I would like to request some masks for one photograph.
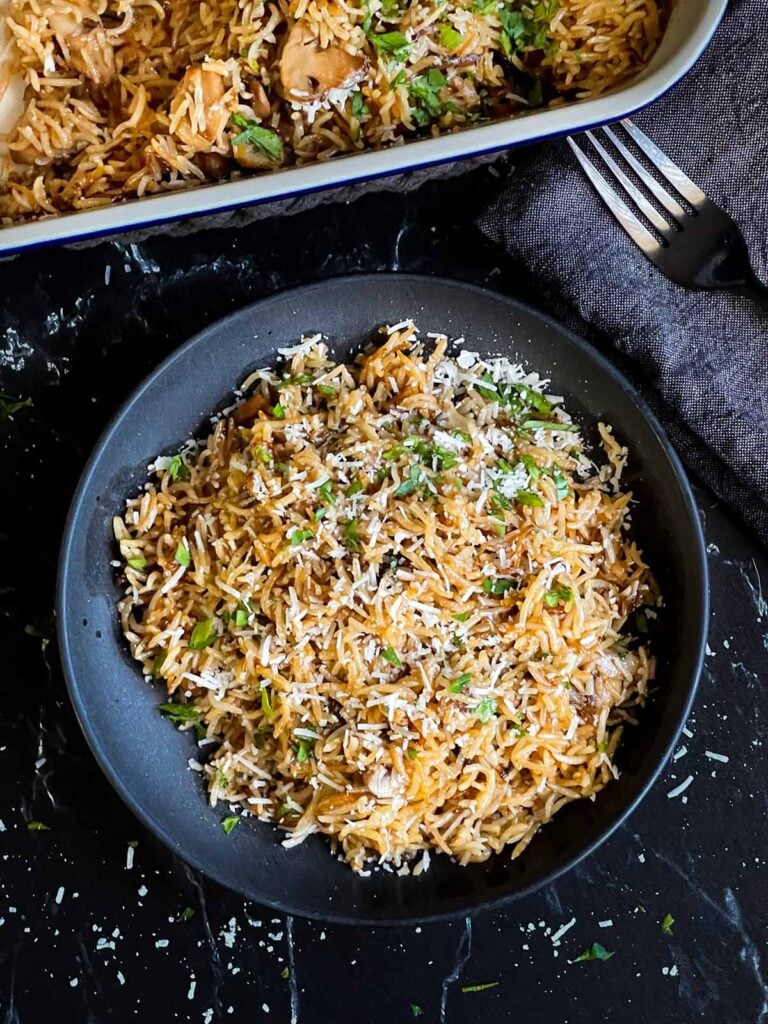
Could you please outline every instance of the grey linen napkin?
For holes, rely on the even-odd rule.
[[[689,291],[670,282],[643,257],[608,213],[563,141],[522,154],[497,198],[482,212],[478,225],[487,236],[501,244],[535,282],[541,302],[603,349],[613,343],[622,365],[659,414],[684,460],[720,497],[734,507],[754,529],[763,542],[768,543],[768,309],[738,293]],[[743,230],[757,277],[768,283],[768,19],[764,0],[733,0],[713,43],[684,81],[633,120],[719,204],[727,210]]]

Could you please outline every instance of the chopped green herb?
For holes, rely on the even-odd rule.
[[[217,636],[212,619],[207,619],[198,622],[193,629],[188,646],[192,650],[199,651],[204,649],[214,643],[217,638]]]
[[[280,975],[282,979],[286,980],[290,978],[290,968],[286,965],[281,971]]]
[[[550,468],[549,473],[556,487],[556,496],[558,501],[562,500],[569,496],[570,492],[568,479],[559,467],[555,465]]]
[[[498,596],[504,595],[508,590],[517,588],[517,584],[515,580],[511,578],[503,577],[494,578],[486,577],[483,581],[483,590],[486,594]]]
[[[352,92],[350,99],[352,115],[360,121],[360,118],[369,113],[369,109],[365,102],[363,95],[361,91]]]
[[[179,916],[180,921],[185,922],[189,921],[196,913],[195,909],[191,907],[185,907],[182,911]]]
[[[315,522],[319,522],[326,517],[328,511],[327,507],[323,506],[314,511],[312,514],[312,517]]]
[[[282,389],[289,386],[306,386],[312,384],[314,379],[310,374],[303,373],[305,374],[291,375],[287,375],[278,383],[277,388]]]
[[[415,760],[419,757],[419,752],[416,748],[410,747],[407,752],[407,755],[410,760]]]
[[[362,492],[364,488],[363,484],[359,480],[353,482],[346,488],[345,493],[345,497],[352,497],[357,494]]]
[[[452,51],[458,48],[463,41],[463,36],[453,26],[443,23],[438,26],[438,37],[441,45],[447,49]]]
[[[242,628],[246,626],[250,617],[253,613],[253,610],[249,602],[240,602],[235,612],[234,617],[235,626],[238,628]]]
[[[476,0],[471,9],[476,13],[487,15],[499,9],[499,0]]]
[[[358,552],[361,550],[361,543],[358,534],[359,520],[355,518],[341,521],[342,533],[342,540],[346,547],[353,551]]]
[[[54,631],[53,617],[46,620],[39,620],[33,623],[24,626],[24,631],[26,635],[37,638],[46,639],[52,639]]]
[[[177,563],[181,566],[188,567],[191,561],[191,555],[185,538],[184,540],[180,541],[177,547],[174,558]]]
[[[292,533],[290,541],[292,547],[297,547],[304,541],[315,537],[312,530],[305,529],[307,530],[296,530]]]
[[[553,608],[561,604],[565,604],[573,599],[573,593],[569,587],[558,584],[545,593],[543,600],[547,606]]]
[[[572,423],[563,423],[558,421],[554,421],[535,419],[524,420],[520,427],[527,430],[546,429],[569,432],[573,432],[579,429],[577,425]]]
[[[159,677],[159,676],[168,654],[167,650],[161,650],[155,657],[150,670],[153,677]]]
[[[167,703],[159,705],[159,710],[163,716],[167,718],[175,724],[181,726],[190,723],[197,723],[200,719],[200,712],[196,705],[180,703]]]
[[[27,825],[28,830],[33,831],[47,831],[51,830],[49,826],[39,821],[30,821]]]
[[[274,470],[280,474],[284,476],[288,475],[290,470],[290,464],[283,462],[274,462]]]
[[[304,763],[310,759],[312,752],[312,747],[310,741],[302,737],[295,749],[295,755],[298,763]]]
[[[673,916],[670,913],[666,914],[661,923],[662,931],[666,934],[671,936],[673,934],[672,930],[675,920]]]
[[[501,457],[497,459],[496,467],[506,474],[511,473],[513,468],[509,462],[505,459]]]
[[[24,408],[33,407],[33,402],[31,398],[20,399],[4,393],[0,393],[0,420],[4,420]]]
[[[511,508],[511,502],[506,496],[498,492],[494,491],[491,495],[489,501],[490,506],[495,510],[506,510]]]
[[[470,671],[462,674],[453,681],[449,688],[452,693],[460,693],[470,682],[472,677]]]
[[[336,389],[332,386],[324,383],[316,384],[318,390],[323,394],[327,396],[335,396],[337,393]]]
[[[393,31],[380,34],[369,34],[369,39],[376,49],[383,53],[389,54],[398,62],[403,63],[407,60],[411,50],[411,43],[404,34],[398,31]]]
[[[505,537],[506,532],[506,528],[505,524],[501,522],[491,524],[492,528],[497,535],[501,538]]]
[[[279,419],[285,419],[285,413],[284,409],[280,403],[276,403],[272,408],[272,414],[274,418]]]
[[[537,482],[540,477],[540,467],[532,455],[525,454],[520,457],[520,460],[528,472],[530,477],[533,482]]]
[[[475,715],[481,723],[486,723],[492,719],[496,714],[497,710],[497,701],[493,698],[483,698],[473,710]]]
[[[484,991],[498,986],[500,982],[496,981],[497,982],[478,984],[467,986],[462,986],[461,992],[466,994]]]
[[[408,496],[418,489],[423,483],[423,472],[417,465],[411,468],[409,477],[405,480],[395,489],[394,494],[395,498],[400,498]]]
[[[240,822],[240,818],[235,815],[227,817],[221,821],[221,828],[226,834],[230,834]]]
[[[168,468],[168,472],[173,482],[187,482],[190,478],[190,472],[189,468],[182,459],[181,455],[177,454],[171,458]]]
[[[456,613],[452,616],[456,621],[461,622],[466,622],[470,616],[470,612],[466,612]]]
[[[332,491],[332,482],[327,479],[317,490],[318,496],[325,505],[335,505],[336,501]]]
[[[247,143],[266,155],[275,162],[281,161],[284,155],[283,144],[281,139],[277,132],[263,127],[239,114],[235,113],[231,116],[233,124],[243,130],[233,138],[233,144]]]
[[[393,666],[398,667],[402,667],[402,661],[394,649],[390,646],[381,649],[380,653],[381,657]]]
[[[133,849],[136,849],[139,845],[137,840],[129,840],[127,846]]]
[[[417,111],[420,107],[427,120],[431,117],[439,117],[443,112],[443,105],[439,96],[440,90],[446,85],[447,79],[438,68],[430,68],[426,74],[415,77],[409,84],[409,94],[418,105]]]
[[[597,749],[598,753],[606,753],[608,745],[606,741],[600,741],[597,745]]]
[[[522,489],[516,492],[515,499],[521,504],[530,507],[543,507],[544,503],[540,496],[529,490]]]
[[[132,568],[139,571],[143,570],[148,564],[146,559],[138,557],[140,558],[133,558],[127,560],[127,564]]]
[[[270,689],[267,685],[260,688],[261,704],[261,709],[264,715],[268,718],[272,718],[274,715],[274,710],[271,702],[270,693]]]
[[[423,1014],[423,1010],[421,1006],[411,1003],[410,1007],[413,1017],[416,1018]]]
[[[599,943],[595,942],[586,950],[579,955],[572,963],[596,960],[605,961],[614,956],[614,952],[608,951]]]
[[[400,70],[389,82],[390,90],[391,90],[405,83],[406,78],[406,74],[404,70]]]
[[[262,446],[257,446],[252,449],[252,454],[255,459],[267,465],[271,465],[274,460],[272,455]]]
[[[642,609],[637,609],[634,614],[634,624],[638,634],[645,636],[649,634],[650,630],[648,618],[644,610]]]

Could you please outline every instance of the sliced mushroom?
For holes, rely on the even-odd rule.
[[[349,88],[358,82],[365,73],[366,60],[363,54],[352,55],[337,45],[322,47],[309,26],[304,21],[296,21],[288,34],[280,59],[280,78],[286,98],[295,102],[305,103],[321,100],[333,89]]]
[[[261,120],[266,119],[271,112],[271,106],[266,92],[263,86],[258,80],[254,80],[251,84],[252,100],[251,104],[255,117]]]
[[[217,73],[205,70],[199,64],[189,68],[175,89],[170,105],[170,112],[172,121],[176,119],[180,112],[184,114],[174,132],[187,144],[199,149],[206,148],[205,143],[218,143],[229,120],[229,111],[223,101],[226,90],[224,79]]]
[[[402,780],[394,773],[393,769],[378,765],[364,774],[363,780],[370,792],[379,799],[387,799],[392,797],[402,790],[403,786]]]

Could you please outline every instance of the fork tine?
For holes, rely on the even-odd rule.
[[[610,127],[605,127],[604,132],[627,162],[664,208],[676,219],[681,220],[686,216],[686,211],[659,183],[653,176],[637,159]]]
[[[667,234],[674,229],[647,199],[628,177],[595,135],[592,131],[586,131],[586,135],[589,140],[606,165],[644,215],[663,236]]]
[[[628,119],[624,119],[621,123],[637,144],[665,178],[692,206],[700,206],[707,198],[704,192],[641,131]]]
[[[576,144],[572,138],[568,137],[567,141],[580,164],[601,197],[620,224],[630,237],[647,256],[652,257],[660,251],[661,247],[657,240],[628,207],[588,158]]]

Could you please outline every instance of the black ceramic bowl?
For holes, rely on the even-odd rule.
[[[680,463],[646,405],[619,373],[587,344],[539,314],[497,294],[452,281],[402,275],[379,275],[331,280],[265,299],[206,329],[166,360],[128,400],[100,439],[78,486],[63,539],[58,584],[58,629],[64,669],[76,713],[99,764],[133,812],[182,858],[223,884],[275,909],[341,922],[399,923],[464,913],[512,900],[557,877],[600,844],[637,804],[655,780],[678,737],[694,696],[704,651],[708,613],[707,569],[698,515]],[[219,825],[223,812],[208,807],[200,777],[186,767],[195,750],[192,734],[179,732],[156,711],[165,692],[143,680],[121,635],[114,608],[119,592],[110,563],[115,556],[110,519],[143,484],[148,464],[160,453],[174,452],[187,437],[206,430],[210,413],[230,403],[232,391],[250,369],[276,362],[276,348],[294,344],[302,332],[323,331],[337,356],[348,357],[379,324],[411,316],[425,329],[466,336],[469,347],[487,354],[505,353],[552,377],[554,392],[565,394],[567,406],[586,427],[604,418],[631,452],[625,482],[638,498],[633,527],[667,599],[657,640],[658,692],[643,711],[639,725],[626,731],[617,761],[622,775],[595,799],[571,804],[538,834],[523,856],[513,862],[506,854],[463,868],[438,855],[427,873],[417,878],[377,872],[363,879],[330,854],[326,841],[317,835],[291,851],[281,847],[282,832],[268,824],[249,820],[227,836]]]

